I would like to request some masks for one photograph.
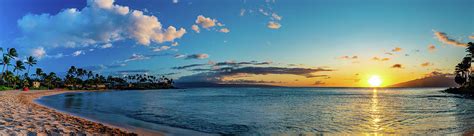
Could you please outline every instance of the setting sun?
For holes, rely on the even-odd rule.
[[[381,80],[380,76],[376,75],[374,75],[370,77],[368,81],[368,83],[369,83],[371,87],[378,87],[382,84],[382,80]]]

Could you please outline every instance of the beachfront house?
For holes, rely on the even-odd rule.
[[[41,83],[37,81],[33,81],[32,87],[35,88],[39,88],[41,84]]]

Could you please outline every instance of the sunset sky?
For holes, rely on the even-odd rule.
[[[367,80],[373,75],[378,75],[382,78],[384,86],[428,76],[433,72],[452,73],[455,65],[465,55],[463,46],[470,41],[474,41],[474,0],[368,0],[363,2],[355,0],[115,0],[1,0],[0,5],[0,46],[4,48],[14,47],[19,50],[21,60],[30,55],[40,58],[38,66],[48,72],[53,71],[61,75],[72,65],[107,75],[121,75],[141,73],[164,75],[177,79],[177,82],[204,82],[242,84],[267,84],[287,86],[346,86],[351,87],[368,86]]]

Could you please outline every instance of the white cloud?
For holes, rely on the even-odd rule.
[[[164,51],[169,49],[172,47],[166,46],[161,46],[161,47],[153,49],[154,52]]]
[[[220,32],[225,33],[227,33],[231,31],[227,28],[222,28],[218,31]]]
[[[271,29],[279,29],[281,26],[282,25],[278,23],[273,21],[269,21],[271,22],[268,22],[267,27]]]
[[[106,48],[110,48],[114,46],[110,43],[106,43],[108,44],[105,44],[101,46],[100,47],[100,48],[105,49]]]
[[[114,1],[115,0],[94,0],[96,1],[92,0],[88,0],[88,3],[91,3],[93,7],[96,7],[108,9],[112,8]]]
[[[200,29],[198,25],[192,25],[191,29],[195,31],[196,33],[200,33]]]
[[[43,47],[39,47],[34,49],[33,49],[31,53],[32,56],[40,59],[46,56],[46,52],[44,48]]]
[[[171,1],[176,4],[180,1],[177,0],[173,0]]]
[[[80,47],[95,44],[105,44],[120,40],[132,39],[143,45],[148,45],[153,42],[160,43],[173,41],[183,36],[187,31],[183,28],[178,29],[173,26],[163,27],[156,17],[152,15],[144,15],[142,11],[136,10],[131,10],[126,6],[114,5],[114,0],[87,0],[87,6],[80,10],[73,8],[65,9],[55,15],[47,14],[27,14],[17,21],[19,27],[24,36],[16,40],[20,43],[25,46],[33,45],[47,47],[57,47],[61,46],[70,47]]]
[[[275,13],[272,13],[272,19],[280,21],[282,18],[282,17]]]
[[[174,42],[170,45],[173,46],[178,46],[180,44],[178,42]]]
[[[474,39],[474,36],[469,36],[469,39]]]
[[[216,25],[217,21],[218,20],[207,17],[202,16],[204,15],[199,15],[196,20],[195,23],[199,25],[204,28],[208,29],[215,26]]]
[[[48,55],[45,57],[52,58],[57,58],[55,59],[60,58],[61,58],[65,56],[65,55],[62,54],[64,53],[58,53],[58,54],[50,56]]]
[[[173,57],[178,58],[182,58],[186,57],[186,55],[178,54]]]
[[[270,18],[270,20],[267,25],[268,28],[273,29],[279,29],[281,26],[282,25],[278,22],[281,21],[283,17],[279,15],[271,9],[273,9],[273,8],[269,6],[270,7],[263,8],[259,8],[258,10],[262,15]],[[269,3],[271,2],[266,2]]]
[[[259,10],[260,14],[261,13],[265,16],[269,16],[271,14],[267,12],[263,9],[261,7]]]
[[[146,60],[151,58],[140,54],[132,54],[132,56],[122,62],[136,61],[139,60]]]
[[[240,16],[244,16],[245,15],[246,9],[241,9],[239,16],[240,14]]]
[[[132,16],[133,20],[138,20],[133,24],[135,25],[128,29],[130,30],[132,34],[131,36],[135,38],[140,43],[144,45],[149,45],[151,41],[154,41],[160,43],[167,41],[172,41],[176,38],[179,38],[187,32],[182,28],[179,30],[172,26],[170,26],[166,29],[162,29],[162,26],[160,22],[158,22],[157,18],[153,16],[149,16],[143,15],[143,12],[134,10],[132,13]]]
[[[76,51],[71,54],[74,56],[84,55],[86,53],[84,51],[80,50]]]

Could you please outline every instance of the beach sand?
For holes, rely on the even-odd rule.
[[[0,135],[65,135],[63,134],[69,135],[73,134],[78,135],[137,135],[137,133],[133,133],[128,130],[116,128],[81,118],[56,111],[45,107],[35,103],[33,100],[42,96],[58,94],[68,92],[68,91],[57,90],[39,91],[32,91],[24,92],[16,90],[12,90],[10,91],[0,91]],[[150,135],[160,135],[158,134],[147,134]]]

